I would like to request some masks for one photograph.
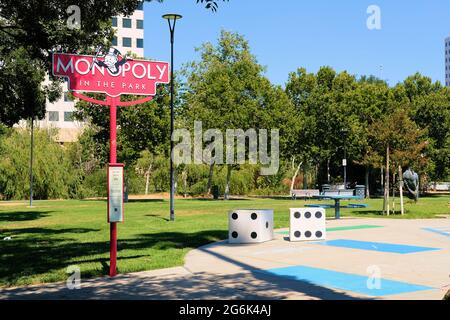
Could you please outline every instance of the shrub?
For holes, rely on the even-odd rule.
[[[69,160],[66,156],[64,148],[54,141],[55,134],[58,133],[54,130],[34,129],[34,136],[33,179],[33,188],[34,198],[39,199],[45,199],[68,198],[71,180],[74,171]],[[10,131],[0,138],[0,193],[6,199],[25,199],[29,197],[30,183],[29,177],[30,155],[30,130],[26,129],[16,129]]]

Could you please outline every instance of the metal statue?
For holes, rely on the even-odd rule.
[[[418,200],[419,194],[419,177],[417,173],[415,172],[410,168],[408,168],[403,174],[404,186],[407,188],[408,192],[408,197],[416,201]]]

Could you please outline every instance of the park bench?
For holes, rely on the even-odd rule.
[[[298,198],[311,198],[315,196],[320,195],[320,190],[316,189],[306,189],[302,190],[292,190],[291,192],[291,196],[293,200],[296,200]]]

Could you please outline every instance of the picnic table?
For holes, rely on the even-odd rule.
[[[336,219],[340,219],[340,209],[343,208],[360,208],[367,207],[367,205],[362,205],[355,204],[348,206],[341,206],[340,200],[361,200],[365,198],[361,196],[339,195],[316,195],[312,198],[324,200],[334,200],[335,202],[334,206],[332,205],[308,205],[311,207],[321,207],[334,208],[335,210],[335,217]]]

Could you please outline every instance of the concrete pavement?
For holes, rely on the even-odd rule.
[[[450,219],[414,220],[380,219],[349,219],[327,221],[327,228],[366,226],[377,226],[377,228],[369,228],[329,231],[326,240],[346,239],[434,248],[435,250],[405,254],[320,245],[312,242],[302,243],[290,243],[282,230],[277,230],[275,241],[254,245],[230,245],[225,241],[212,244],[199,248],[188,253],[183,267],[121,275],[113,279],[105,278],[82,280],[81,289],[69,290],[64,283],[49,284],[16,288],[0,289],[0,299],[338,299],[442,299],[450,287],[450,237],[443,233],[432,232],[423,228],[440,231],[450,230]],[[430,287],[429,290],[407,292],[393,295],[378,296],[376,291],[372,294],[363,294],[349,290],[341,290],[331,282],[325,285],[317,282],[278,276],[265,271],[283,267],[306,266],[315,270],[328,270],[358,276],[369,277],[375,266],[383,279]]]

